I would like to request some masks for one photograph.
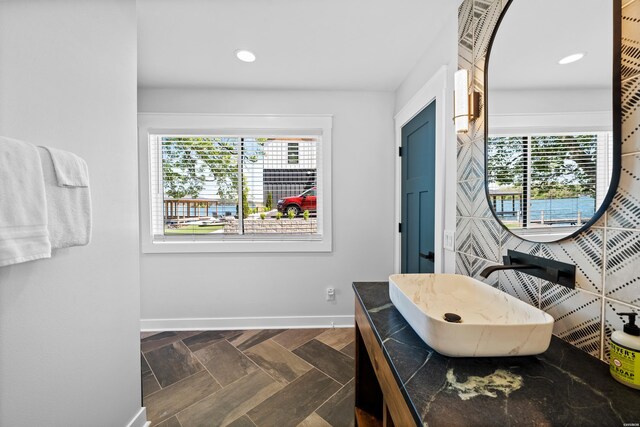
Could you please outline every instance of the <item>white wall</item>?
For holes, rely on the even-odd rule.
[[[89,246],[55,251],[51,259],[0,268],[0,425],[8,427],[35,426],[126,426],[140,410],[138,242],[136,172],[136,15],[134,0],[97,0],[21,1],[0,1],[0,134],[31,142],[73,151],[85,159],[89,165],[93,207],[93,239]]]
[[[352,281],[386,280],[393,269],[394,209],[394,193],[393,172],[395,157],[393,129],[393,94],[381,92],[325,92],[143,89],[139,93],[139,112],[279,114],[333,114],[333,249],[332,253],[214,254],[143,254],[140,261],[143,328],[192,327],[227,327],[328,325],[332,320],[337,324],[352,324],[354,301],[351,286]],[[326,287],[336,288],[336,303],[325,301]]]
[[[448,71],[452,83],[447,86],[453,87],[453,75],[457,69],[458,57],[457,31],[458,23],[456,10],[446,18],[446,22],[433,40],[425,41],[425,51],[423,55],[404,80],[395,91],[395,113],[399,112],[402,108],[427,81],[444,65],[448,66]],[[453,110],[450,115],[453,116]]]
[[[612,98],[610,90],[603,89],[579,90],[571,89],[557,90],[490,90],[488,99],[489,105],[489,114],[545,114],[569,113],[586,112],[602,112],[611,111]]]
[[[437,72],[443,66],[447,66],[447,93],[445,117],[444,142],[445,150],[444,155],[444,192],[445,196],[444,205],[444,230],[455,230],[456,224],[456,191],[457,175],[456,171],[457,141],[452,119],[453,115],[453,75],[457,69],[458,57],[457,10],[446,18],[445,24],[434,40],[430,41],[423,55],[395,92],[395,113],[400,112],[409,102],[412,98]],[[444,258],[443,262],[444,272],[454,273],[455,269],[455,251],[443,250]],[[439,117],[436,122],[441,122]]]
[[[490,91],[488,99],[488,123],[489,135],[510,135],[520,132],[560,132],[583,131],[611,131],[612,104],[611,91],[603,90],[566,90],[502,90]]]

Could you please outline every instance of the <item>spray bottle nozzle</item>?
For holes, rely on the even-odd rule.
[[[629,313],[619,313],[620,316],[628,316],[629,318],[629,322],[625,324],[624,323],[623,331],[628,334],[636,336],[640,336],[640,329],[635,323],[637,313],[631,312],[627,312]]]

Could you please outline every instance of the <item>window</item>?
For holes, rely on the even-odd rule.
[[[288,164],[298,164],[299,162],[299,143],[295,142],[289,142],[288,145]]]
[[[489,195],[497,216],[510,228],[533,228],[580,225],[590,220],[605,197],[611,177],[612,152],[609,148],[611,144],[611,132],[575,132],[565,133],[514,134],[489,137],[487,145],[487,163]]]
[[[331,249],[330,190],[330,118],[284,117],[196,115],[184,116],[140,114],[139,118],[141,159],[146,158],[146,169],[141,161],[141,194],[149,203],[141,203],[143,251],[148,252],[286,251],[326,251]]]

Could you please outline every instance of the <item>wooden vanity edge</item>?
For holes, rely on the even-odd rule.
[[[404,426],[419,425],[416,421],[415,416],[408,407],[405,397],[398,385],[398,381],[389,365],[387,359],[383,353],[382,347],[371,325],[371,321],[364,310],[362,302],[356,292],[355,315],[355,320],[356,326],[359,330],[364,342],[365,346],[384,396],[385,403],[396,426]]]

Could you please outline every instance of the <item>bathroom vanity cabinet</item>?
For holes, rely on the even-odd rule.
[[[371,322],[367,318],[363,306],[356,301],[355,313],[356,371],[356,397],[355,414],[357,426],[410,426],[415,424],[413,415],[409,409],[400,389],[400,385],[394,375],[389,364],[386,360],[381,347],[377,341]]]
[[[608,365],[553,336],[550,348],[542,355],[519,357],[454,358],[437,354],[419,338],[390,301],[387,282],[360,282],[353,285],[356,297],[355,309],[356,329],[356,390],[355,413],[357,426],[389,426],[405,427],[416,425],[451,426],[552,425],[611,426],[640,423],[640,392],[623,386],[609,376]]]

